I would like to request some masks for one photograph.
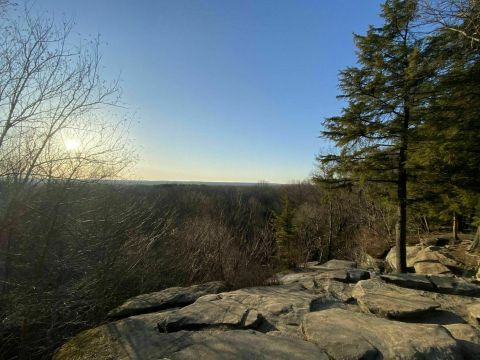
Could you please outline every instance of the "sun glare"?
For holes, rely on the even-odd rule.
[[[65,139],[64,142],[65,148],[69,151],[73,151],[78,150],[81,144],[80,140],[75,138],[68,138],[70,139]]]

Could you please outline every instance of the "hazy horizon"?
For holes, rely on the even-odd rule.
[[[132,138],[139,150],[140,162],[128,173],[127,178],[149,180],[258,182],[290,183],[308,178],[314,166],[315,154],[327,145],[318,139],[322,119],[339,113],[342,103],[336,100],[338,70],[355,63],[355,50],[352,38],[352,32],[365,33],[369,24],[379,23],[379,1],[363,2],[348,0],[329,2],[307,1],[213,1],[203,2],[190,0],[168,1],[97,1],[67,2],[59,0],[47,0],[34,3],[40,13],[52,14],[57,18],[75,18],[74,32],[85,38],[99,34],[106,75],[115,78],[120,74],[124,102],[128,112],[133,115]]]

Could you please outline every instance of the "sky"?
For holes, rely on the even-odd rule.
[[[340,114],[341,102],[336,99],[338,93],[338,71],[355,63],[355,49],[351,33],[365,33],[369,24],[379,24],[380,0],[91,0],[37,0],[36,7],[58,18],[66,17],[75,19],[75,31],[85,37],[100,35],[102,43],[101,49],[106,78],[120,76],[124,103],[134,121],[130,133],[138,152],[139,161],[129,176],[135,179],[154,180],[216,181],[289,183],[308,179],[315,166],[315,155],[329,147],[319,136],[323,118]]]

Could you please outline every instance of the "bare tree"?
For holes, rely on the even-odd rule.
[[[26,9],[22,20],[8,20],[1,30],[0,41],[0,178],[22,184],[41,181],[45,179],[100,178],[115,176],[128,162],[128,147],[125,141],[123,123],[108,118],[107,108],[118,104],[120,92],[117,81],[106,83],[101,76],[101,59],[98,38],[76,46],[70,45],[72,22],[64,22],[59,26],[52,20],[43,20],[34,16]]]
[[[420,0],[421,12],[425,20],[429,23],[438,24],[450,31],[453,31],[458,33],[470,40],[474,44],[480,44],[480,0]]]
[[[5,269],[0,276],[7,284],[11,256],[15,245],[16,233],[23,214],[32,208],[32,189],[42,184],[63,184],[65,189],[73,182],[83,181],[88,182],[117,177],[135,159],[127,136],[128,120],[111,115],[119,108],[120,92],[117,80],[108,82],[103,79],[98,37],[88,41],[77,41],[72,34],[73,23],[69,20],[59,23],[53,19],[45,19],[32,15],[29,8],[25,6],[21,17],[5,16],[0,26],[0,256],[0,264]],[[49,215],[54,223],[59,215],[59,210]],[[44,248],[48,252],[49,242],[46,236]],[[64,200],[59,196],[59,204]],[[7,4],[4,0],[0,5]]]

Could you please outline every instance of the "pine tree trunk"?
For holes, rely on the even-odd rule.
[[[400,145],[399,154],[398,175],[397,189],[398,203],[398,217],[396,225],[396,270],[400,273],[405,273],[407,269],[406,264],[406,235],[407,213],[407,171],[406,166],[408,142],[408,126],[410,118],[409,98],[407,96],[404,101],[404,115],[402,123],[402,130],[400,136]]]
[[[404,171],[400,171],[399,181],[398,188],[398,219],[396,225],[396,266],[397,272],[402,273],[406,273],[406,225],[407,207],[406,194],[407,196],[406,187],[406,177]]]

